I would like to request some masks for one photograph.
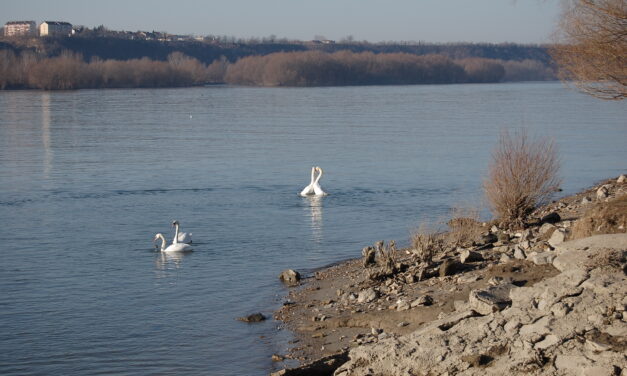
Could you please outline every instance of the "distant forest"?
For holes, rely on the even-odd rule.
[[[222,83],[261,86],[315,86],[501,82],[506,81],[552,80],[557,76],[545,47],[508,44],[495,45],[491,44],[372,44],[366,43],[326,44],[308,42],[274,43],[211,43],[189,40],[181,41],[134,40],[111,37],[73,37],[0,39],[0,89],[67,89],[121,87],[174,87]]]

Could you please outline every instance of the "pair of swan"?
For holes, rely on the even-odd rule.
[[[175,234],[173,239],[172,244],[166,247],[167,241],[162,233],[157,233],[152,241],[160,240],[161,242],[160,251],[169,253],[170,252],[185,252],[192,251],[193,249],[190,244],[186,244],[192,242],[191,237],[192,233],[179,232],[179,222],[176,220],[172,222],[172,226],[175,227]]]
[[[319,184],[319,180],[321,179],[323,172],[322,168],[317,166],[312,168],[311,173],[311,180],[310,184],[303,189],[300,193],[300,196],[306,197],[309,196],[324,196],[328,194],[323,191]],[[317,177],[316,175],[317,172]]]

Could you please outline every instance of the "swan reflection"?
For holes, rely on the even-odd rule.
[[[313,240],[317,243],[321,243],[323,240],[323,228],[322,205],[323,200],[321,196],[309,196],[305,199],[307,199],[309,209],[310,225],[312,232],[312,236]]]
[[[157,269],[163,271],[174,269],[178,269],[182,266],[182,262],[183,258],[189,254],[188,252],[159,252],[155,260],[155,264]],[[165,277],[168,276],[164,274],[160,277]]]

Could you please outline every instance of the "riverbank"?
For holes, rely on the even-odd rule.
[[[292,290],[282,308],[275,314],[296,336],[288,354],[278,354],[275,359],[297,359],[305,365],[296,369],[278,371],[277,375],[331,374],[346,375],[389,374],[472,374],[526,372],[548,374],[566,374],[572,367],[601,371],[624,370],[627,327],[625,323],[625,268],[627,200],[627,182],[614,177],[578,194],[566,197],[539,209],[532,215],[537,221],[524,231],[512,232],[485,223],[481,240],[470,247],[454,249],[437,255],[431,268],[423,271],[414,263],[409,248],[395,251],[396,273],[376,279],[376,266],[365,267],[362,259],[351,260],[321,270],[305,279],[301,286]],[[598,235],[608,233],[623,233],[619,235]]]

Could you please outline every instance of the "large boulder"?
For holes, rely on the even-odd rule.
[[[511,300],[509,296],[511,289],[517,287],[512,284],[507,283],[489,287],[484,289],[472,290],[469,295],[469,303],[471,308],[482,315],[487,315],[502,310],[511,304]]]
[[[460,252],[460,261],[462,264],[470,262],[481,261],[483,260],[481,253],[477,252],[466,249]]]
[[[298,284],[301,278],[300,274],[298,272],[291,269],[286,269],[288,270],[284,270],[279,276],[279,279],[286,284],[291,286],[296,285]]]

